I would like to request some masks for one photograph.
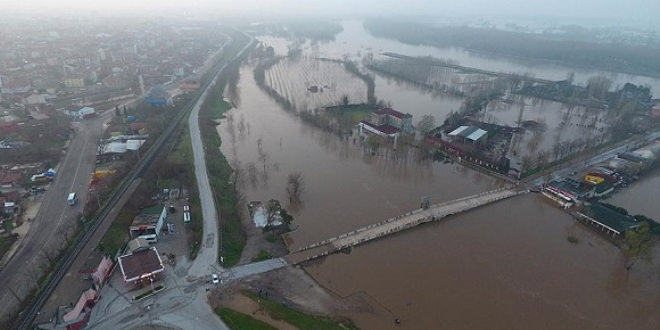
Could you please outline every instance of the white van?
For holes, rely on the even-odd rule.
[[[191,217],[189,212],[185,212],[184,211],[183,216],[184,223],[189,223],[191,221]]]
[[[71,206],[75,205],[76,201],[76,194],[77,193],[73,192],[69,194],[67,200],[67,204]]]

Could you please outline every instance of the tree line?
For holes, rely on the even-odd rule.
[[[652,47],[590,42],[578,40],[556,40],[543,35],[537,34],[514,32],[494,29],[448,26],[434,26],[425,23],[402,20],[377,18],[365,20],[364,27],[372,34],[377,37],[389,38],[410,44],[443,47],[459,46],[469,50],[474,50],[484,53],[543,60],[548,60],[633,74],[660,77],[660,62],[657,55],[660,49]]]

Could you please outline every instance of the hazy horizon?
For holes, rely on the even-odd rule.
[[[402,1],[398,0],[367,0],[359,2],[344,0],[327,1],[311,0],[243,0],[239,5],[235,2],[218,2],[211,0],[143,0],[139,1],[117,0],[110,2],[94,3],[83,0],[26,0],[0,6],[3,12],[17,12],[37,16],[76,14],[94,12],[101,14],[163,15],[169,13],[210,16],[260,19],[280,17],[308,17],[353,18],[386,16],[460,17],[474,19],[519,19],[542,18],[572,21],[578,22],[582,20],[610,25],[628,24],[658,26],[657,14],[660,13],[660,0],[633,0],[624,2],[615,0],[557,0],[550,2],[543,0],[510,0],[496,3],[485,0],[464,0],[460,2],[444,0],[437,1],[423,0]]]

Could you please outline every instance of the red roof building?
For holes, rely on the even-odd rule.
[[[119,257],[119,263],[125,282],[138,283],[144,280],[152,280],[160,273],[164,271],[164,266],[156,247],[151,247],[149,248],[135,251],[130,254]]]
[[[391,126],[397,129],[406,133],[413,133],[412,119],[412,115],[402,113],[398,111],[388,107],[389,108],[383,108],[372,112],[370,123],[374,125],[380,127],[387,125]]]

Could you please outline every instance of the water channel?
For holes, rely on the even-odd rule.
[[[429,224],[358,247],[351,253],[330,256],[306,268],[316,281],[339,296],[357,298],[365,304],[346,313],[364,329],[657,329],[660,325],[660,270],[657,265],[638,263],[632,271],[626,273],[619,250],[592,231],[577,223],[539,195],[532,194],[509,200],[449,218],[441,223]],[[241,68],[239,107],[230,111],[235,123],[245,122],[244,129],[230,130],[226,121],[217,127],[223,141],[222,150],[229,160],[238,160],[243,165],[253,163],[257,173],[242,187],[248,200],[280,199],[286,208],[285,182],[289,173],[301,172],[305,179],[302,208],[290,210],[299,229],[292,234],[294,249],[418,208],[423,196],[430,196],[433,204],[501,187],[502,183],[490,177],[454,164],[420,163],[412,157],[393,159],[389,156],[366,154],[359,142],[323,132],[304,124],[296,115],[282,109],[255,85],[250,64]],[[408,54],[445,54],[458,51],[415,47],[371,37],[365,32],[357,31],[350,21],[334,43],[319,45],[318,51],[339,56],[370,47],[375,50],[396,51]],[[461,105],[449,98],[436,98],[419,89],[378,77],[376,95],[420,115]],[[525,70],[526,65],[516,65],[508,60],[481,59],[487,69]],[[458,59],[464,65],[477,65],[467,60],[474,57],[463,51]],[[259,139],[268,156],[265,163],[258,158]],[[579,244],[568,243],[568,235],[579,237]],[[657,186],[657,175],[647,191],[652,192]],[[401,318],[402,324],[394,325],[394,318]],[[499,66],[489,66],[489,61],[497,61]],[[549,69],[539,69],[538,77]],[[615,197],[625,199],[625,192]]]

